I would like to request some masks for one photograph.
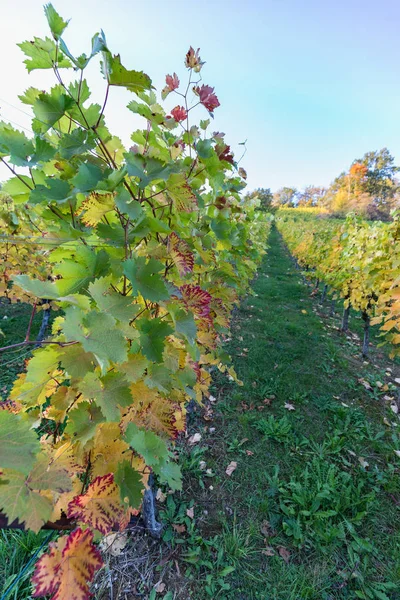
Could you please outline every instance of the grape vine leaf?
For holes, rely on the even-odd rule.
[[[103,73],[107,80],[109,85],[126,87],[129,91],[137,93],[152,89],[152,83],[150,77],[141,71],[127,70],[121,63],[120,55],[111,56],[113,55],[108,51],[103,51],[103,61],[102,65]]]
[[[143,354],[150,360],[156,362],[161,362],[165,344],[165,338],[173,332],[172,327],[160,318],[149,319],[143,318],[137,321],[137,326],[140,332],[140,342]]]
[[[7,516],[9,524],[13,523],[17,518],[20,523],[25,523],[26,527],[37,533],[48,519],[49,519],[52,511],[52,503],[49,498],[42,495],[31,486],[35,485],[28,480],[22,473],[10,470],[5,470],[0,478],[0,506]]]
[[[138,257],[129,259],[124,262],[124,273],[132,284],[132,292],[136,295],[139,291],[144,298],[153,302],[157,302],[169,299],[169,294],[164,281],[160,273],[164,269],[164,265],[158,260],[151,258],[147,261],[145,257],[139,256]]]
[[[126,460],[119,464],[115,477],[115,481],[119,487],[121,501],[124,502],[127,497],[128,503],[131,508],[139,508],[142,501],[144,488],[140,473],[133,469],[129,461]]]
[[[96,477],[93,482],[89,485],[85,493],[74,498],[68,505],[68,517],[76,519],[96,529],[105,535],[112,530],[114,524],[120,522],[124,515],[125,510],[120,499],[120,491],[117,485],[114,481],[114,477],[111,473],[104,476]]]
[[[24,62],[29,73],[35,69],[51,69],[56,61],[56,56],[58,53],[57,68],[67,68],[72,66],[70,62],[59,50],[57,53],[56,45],[54,41],[47,37],[44,39],[34,37],[32,41],[27,41],[17,44],[28,58]]]
[[[95,571],[99,569],[103,563],[100,553],[93,544],[93,534],[88,528],[84,531],[79,527],[67,536],[62,536],[55,542],[50,542],[48,552],[42,555],[36,564],[35,572],[32,580],[35,585],[34,597],[52,595],[51,600],[89,600],[91,595],[88,583],[92,581]]]
[[[63,33],[68,24],[68,21],[64,21],[62,17],[56,11],[51,3],[49,3],[44,6],[44,11],[51,31],[55,40],[58,40]]]
[[[166,443],[158,436],[152,432],[140,429],[134,423],[130,423],[127,428],[125,434],[125,439],[133,449],[141,455],[149,466],[156,467],[162,462],[168,461],[168,449]]]
[[[63,331],[68,341],[76,341],[81,343],[85,351],[93,354],[102,362],[107,362],[112,361],[117,363],[126,361],[127,357],[127,346],[125,338],[122,332],[117,328],[115,319],[110,314],[92,311],[85,315],[78,307],[70,307],[65,310],[65,320],[63,324]]]
[[[106,278],[99,278],[90,284],[88,289],[90,294],[95,301],[99,310],[110,314],[116,319],[120,321],[129,321],[135,317],[139,310],[139,304],[133,304],[132,297],[123,296],[110,288],[110,280]]]
[[[35,431],[31,429],[31,425],[28,421],[24,421],[19,415],[5,411],[0,411],[0,467],[14,469],[26,475],[30,472],[34,464],[36,455],[40,448],[38,437]]]

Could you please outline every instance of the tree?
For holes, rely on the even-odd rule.
[[[253,191],[246,194],[247,199],[258,199],[260,203],[259,204],[259,210],[266,212],[271,211],[272,207],[273,195],[270,188],[258,188]]]
[[[280,205],[289,206],[294,206],[295,204],[296,196],[298,192],[296,188],[288,187],[282,187],[274,193],[273,198],[273,204],[276,206],[282,206]]]
[[[304,190],[297,193],[297,207],[312,206],[316,206],[321,204],[321,200],[323,199],[327,191],[325,187],[320,187],[309,185],[304,188]]]

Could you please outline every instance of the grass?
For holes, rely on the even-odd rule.
[[[167,495],[160,505],[160,517],[165,525],[162,544],[134,534],[122,560],[114,558],[96,590],[96,598],[123,598],[129,583],[130,597],[172,600],[354,600],[398,600],[400,596],[400,554],[399,517],[400,495],[398,418],[389,407],[396,401],[394,378],[399,376],[399,367],[374,347],[369,361],[361,360],[358,336],[362,323],[352,316],[349,335],[339,334],[340,316],[329,317],[329,298],[323,307],[302,280],[276,232],[272,230],[268,253],[253,285],[253,292],[235,312],[231,340],[225,343],[243,387],[215,370],[211,401],[206,412],[198,408],[188,416],[190,433],[201,432],[202,440],[191,446],[187,438],[176,446],[184,473],[184,492]],[[12,581],[43,541],[43,533],[38,536],[17,532],[4,532],[0,545],[0,580]],[[29,597],[28,571],[12,596],[22,600]],[[238,463],[230,477],[225,471],[230,462]],[[160,580],[167,585],[161,594],[154,587]],[[107,580],[114,585],[111,593]]]
[[[346,336],[338,332],[339,316],[329,318],[329,298],[322,308],[302,281],[277,233],[272,231],[269,250],[253,287],[254,295],[246,299],[235,316],[231,340],[226,344],[243,387],[228,381],[225,375],[216,374],[213,394],[217,400],[212,424],[199,418],[193,421],[192,430],[202,432],[202,448],[185,446],[181,451],[186,480],[181,502],[194,501],[196,524],[177,539],[182,548],[183,565],[190,554],[190,565],[185,574],[192,580],[193,599],[230,598],[237,600],[346,600],[356,598],[393,600],[400,597],[400,545],[398,521],[400,501],[399,459],[394,451],[400,448],[396,427],[399,421],[388,405],[388,397],[395,398],[393,380],[399,368],[373,347],[370,361],[363,361],[354,331]],[[238,464],[230,478],[224,471],[232,460]],[[207,479],[199,469],[200,459],[210,471]],[[360,383],[360,379],[370,385],[368,390]],[[179,500],[174,500],[179,512]]]

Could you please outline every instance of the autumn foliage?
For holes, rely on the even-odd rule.
[[[268,222],[251,199],[242,199],[240,193],[245,186],[246,172],[238,166],[223,133],[209,131],[210,118],[197,121],[195,115],[210,117],[220,105],[213,87],[200,83],[199,74],[204,64],[197,49],[190,48],[185,59],[188,81],[182,89],[177,74],[167,75],[161,97],[169,102],[168,108],[160,105],[152,81],[145,73],[124,67],[118,54],[111,53],[103,33],[93,35],[90,54],[72,55],[63,37],[67,24],[50,5],[44,7],[52,36],[20,44],[28,71],[47,68],[54,73],[56,84],[48,92],[31,87],[20,98],[33,112],[32,139],[6,123],[0,123],[0,158],[14,174],[2,188],[19,220],[2,232],[2,253],[10,257],[2,272],[3,294],[32,303],[32,317],[42,301],[55,311],[51,334],[33,354],[0,408],[0,507],[11,523],[17,520],[36,532],[46,523],[66,516],[76,528],[70,535],[60,537],[39,560],[34,578],[35,596],[49,595],[58,600],[89,598],[88,583],[102,562],[93,544],[93,533],[125,528],[132,513],[139,511],[150,472],[171,491],[181,488],[181,473],[169,445],[185,428],[186,403],[190,400],[201,402],[208,393],[211,366],[235,380],[235,373],[228,365],[222,343],[229,330],[230,313],[248,286],[266,246]],[[116,85],[133,94],[127,110],[143,118],[143,128],[132,133],[129,149],[109,131],[105,119],[108,98]],[[98,57],[105,82],[103,103],[91,103],[85,68]],[[30,345],[29,332],[17,347]]]

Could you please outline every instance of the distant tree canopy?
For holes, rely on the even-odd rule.
[[[335,178],[331,185],[327,188],[310,185],[299,191],[290,187],[283,187],[273,194],[273,204],[279,206],[310,207],[324,207],[331,213],[338,216],[343,216],[351,211],[370,219],[388,219],[392,209],[400,206],[400,182],[395,178],[400,169],[395,164],[394,158],[386,147],[378,151],[367,152],[362,158],[354,160],[347,171],[343,172]]]
[[[251,192],[246,194],[246,197],[250,199],[259,199],[260,202],[259,209],[260,210],[267,212],[271,210],[272,206],[273,195],[270,188],[258,188]]]

